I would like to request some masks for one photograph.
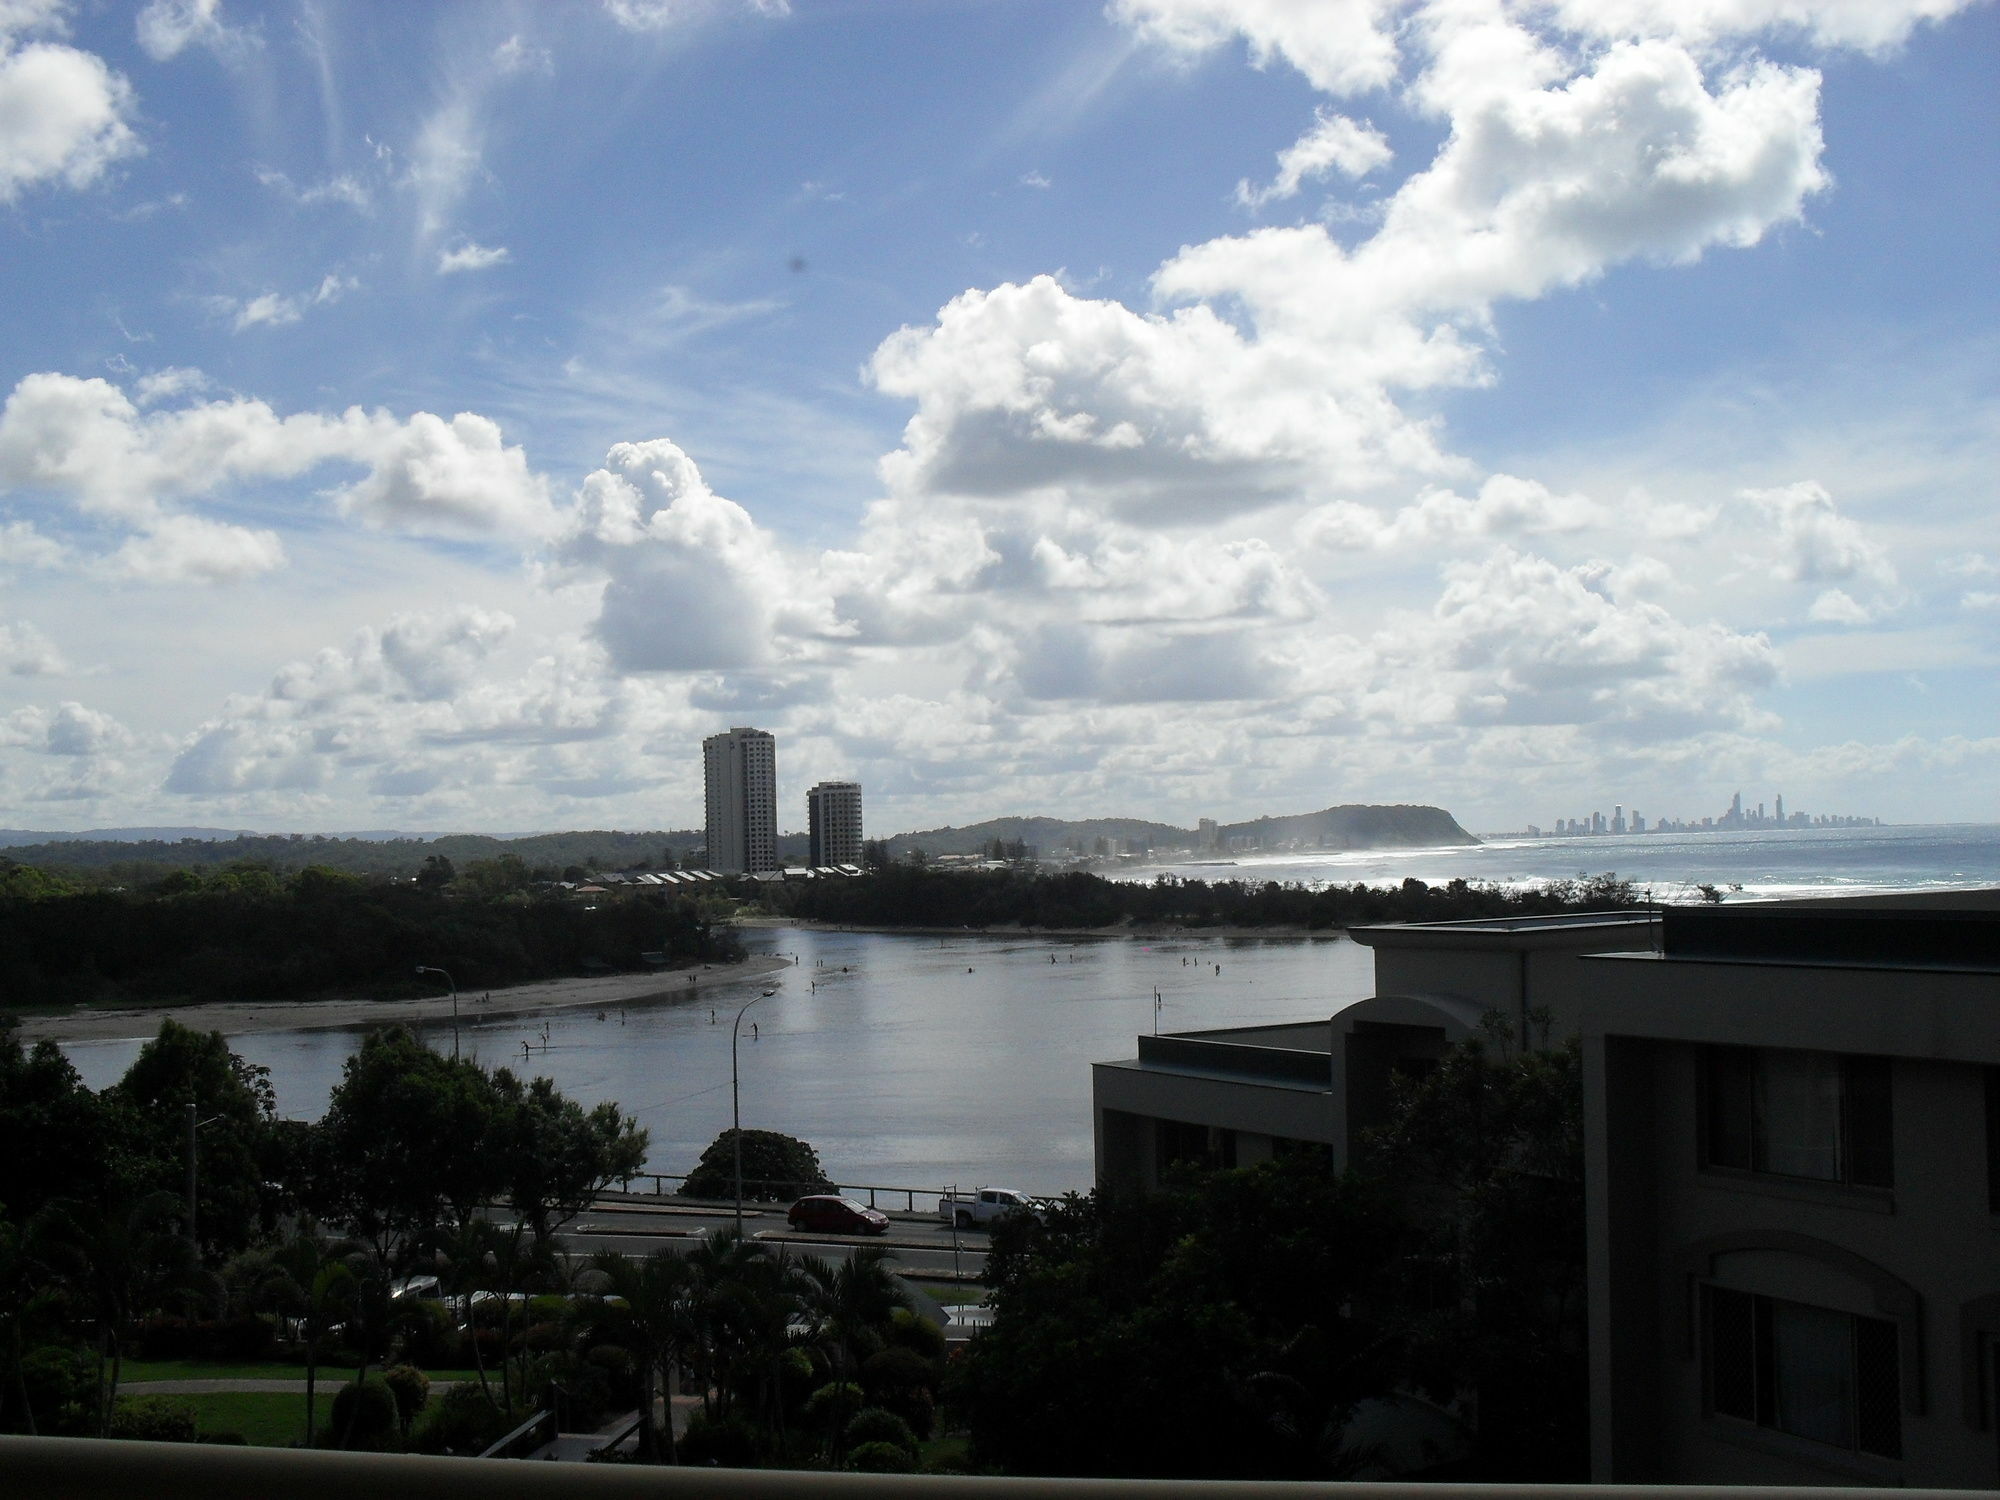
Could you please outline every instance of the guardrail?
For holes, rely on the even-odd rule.
[[[835,1184],[832,1191],[847,1196],[867,1195],[866,1202],[870,1208],[880,1207],[876,1194],[905,1196],[905,1212],[916,1212],[915,1203],[920,1198],[943,1198],[950,1190],[945,1188],[896,1186],[875,1184]],[[678,1191],[664,1188],[666,1182],[685,1183],[687,1174],[641,1172],[620,1180],[620,1191],[632,1193],[631,1183],[651,1181],[651,1196],[681,1196]],[[767,1195],[764,1201],[795,1198],[797,1184],[789,1180],[760,1180],[746,1177],[742,1182],[747,1202],[759,1188],[777,1188],[783,1191]],[[733,1199],[699,1199],[691,1201],[732,1203]]]
[[[691,1500],[853,1500],[880,1495],[922,1500],[1310,1500],[1337,1492],[1342,1500],[1737,1500],[1749,1493],[1763,1500],[1966,1500],[1964,1490],[1640,1485],[1630,1486],[1349,1482],[1340,1484],[1222,1480],[1104,1480],[890,1475],[503,1461],[109,1440],[0,1436],[0,1470],[9,1500],[262,1500],[373,1500],[388,1494],[403,1500],[475,1500],[649,1496]]]
[[[518,1427],[497,1440],[477,1456],[484,1459],[518,1459],[554,1440],[557,1435],[557,1420],[552,1410],[539,1410]]]

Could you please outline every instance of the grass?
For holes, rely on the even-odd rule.
[[[908,1284],[919,1289],[944,1306],[982,1302],[990,1289],[980,1283],[964,1282],[936,1282],[913,1278],[907,1278]]]
[[[239,1432],[251,1446],[282,1447],[301,1443],[305,1435],[305,1397],[301,1394],[271,1393],[216,1393],[172,1398],[194,1408],[199,1432]],[[331,1410],[330,1393],[322,1393],[317,1404],[317,1416],[323,1427]]]
[[[121,1384],[138,1381],[222,1380],[270,1379],[275,1380],[305,1380],[307,1368],[301,1363],[278,1361],[258,1363],[215,1361],[191,1359],[151,1361],[127,1359],[121,1368]],[[316,1380],[329,1392],[352,1377],[353,1365],[320,1363]],[[477,1380],[477,1373],[470,1368],[462,1370],[426,1370],[432,1380]],[[380,1364],[371,1365],[372,1373],[381,1373]]]

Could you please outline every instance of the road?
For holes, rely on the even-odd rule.
[[[892,1213],[889,1231],[882,1237],[794,1233],[785,1222],[785,1205],[744,1205],[743,1226],[746,1236],[808,1254],[845,1257],[859,1245],[881,1245],[893,1251],[898,1270],[949,1281],[958,1273],[971,1280],[984,1272],[988,1239],[981,1231],[960,1231],[958,1254],[954,1256],[951,1228],[928,1215]],[[564,1229],[558,1237],[566,1251],[585,1255],[604,1250],[644,1254],[662,1248],[685,1250],[701,1233],[734,1226],[733,1209],[692,1206],[635,1198],[602,1199]]]

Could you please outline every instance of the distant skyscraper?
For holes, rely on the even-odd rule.
[[[707,858],[709,868],[726,873],[760,872],[779,868],[776,846],[775,738],[767,731],[738,727],[703,740],[705,783]]]
[[[861,863],[863,840],[862,790],[859,783],[850,781],[826,781],[814,785],[808,792],[810,863],[813,867]]]

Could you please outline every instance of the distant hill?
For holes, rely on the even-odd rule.
[[[69,836],[34,835],[43,842],[5,847],[6,857],[22,864],[58,871],[95,872],[121,880],[143,881],[175,868],[212,868],[243,862],[266,865],[280,872],[318,865],[354,874],[412,875],[434,854],[458,864],[515,853],[531,867],[561,870],[572,865],[608,872],[630,867],[657,868],[670,850],[677,864],[706,841],[702,831],[573,831],[510,839],[464,834],[387,839],[358,836],[222,834],[210,831],[173,838],[114,839],[92,835]]]
[[[1316,812],[1220,825],[1216,833],[1225,849],[1230,838],[1241,837],[1259,840],[1255,847],[1273,848],[1292,842],[1311,848],[1352,849],[1475,845],[1481,842],[1442,808],[1424,805],[1341,805]],[[1197,830],[1138,819],[1112,818],[1075,821],[1044,817],[1008,817],[967,825],[899,834],[885,841],[893,854],[921,848],[928,855],[978,853],[996,839],[1034,846],[1047,856],[1075,846],[1091,853],[1097,839],[1133,840],[1155,849],[1196,848]]]
[[[891,853],[897,856],[916,848],[929,855],[978,853],[995,839],[1009,843],[1022,842],[1050,855],[1080,841],[1087,853],[1097,838],[1142,840],[1151,845],[1178,846],[1193,840],[1193,832],[1157,822],[1128,818],[1109,818],[1074,821],[1044,817],[1004,817],[962,827],[949,827],[899,834],[885,841]]]
[[[197,827],[136,827],[99,829],[77,832],[0,829],[0,848],[84,841],[122,842],[200,840],[228,840],[248,835],[250,831]]]

